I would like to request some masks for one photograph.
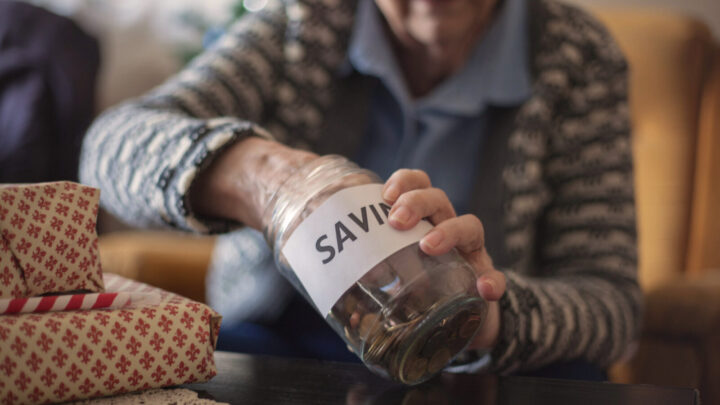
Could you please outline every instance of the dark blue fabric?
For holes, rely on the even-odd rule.
[[[98,42],[79,29],[72,21],[28,4],[12,1],[0,1],[0,183],[60,180],[76,180],[81,140],[95,113],[95,83],[100,60]]]
[[[346,344],[303,298],[295,292],[294,297],[286,310],[277,321],[269,325],[263,325],[247,322],[242,322],[231,325],[223,325],[220,330],[217,349],[254,354],[262,354],[350,362],[360,362],[357,356],[348,350]]]
[[[271,355],[302,358],[312,358],[325,360],[349,362],[360,362],[359,358],[348,350],[345,343],[301,296],[295,292],[295,297],[281,317],[271,325],[263,325],[247,322],[243,322],[232,325],[223,325],[220,331],[217,348],[221,350],[254,354]],[[588,362],[578,360],[570,362],[552,364],[537,370],[514,374],[520,376],[593,381],[607,381],[606,371]]]
[[[269,327],[249,322],[243,322],[230,326],[222,326],[219,335],[217,345],[218,350],[246,353],[254,354],[271,355],[293,357],[303,357],[293,346],[291,342],[278,334]]]

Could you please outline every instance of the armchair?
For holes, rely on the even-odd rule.
[[[720,170],[720,51],[706,26],[694,19],[657,11],[616,9],[597,11],[597,15],[613,33],[628,58],[631,69],[631,106],[634,123],[634,146],[640,258],[640,281],[645,293],[645,316],[642,334],[635,356],[615,366],[610,372],[614,381],[698,387],[704,403],[720,403],[720,253],[720,191],[717,186]]]
[[[631,68],[631,107],[634,119],[634,145],[640,257],[640,281],[645,292],[646,310],[642,334],[634,356],[619,362],[611,370],[611,380],[618,382],[648,383],[699,388],[704,403],[720,403],[720,269],[720,250],[720,187],[712,187],[720,176],[720,52],[709,31],[701,22],[684,16],[641,9],[603,9],[594,11],[613,33],[628,58]],[[104,268],[200,300],[204,299],[204,279],[213,244],[213,238],[153,232],[111,233],[101,238],[100,251]]]

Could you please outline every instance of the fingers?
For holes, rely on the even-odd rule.
[[[474,215],[457,216],[447,196],[441,189],[431,187],[430,179],[426,173],[419,170],[402,169],[395,172],[388,180],[383,188],[383,198],[393,205],[389,215],[389,223],[396,229],[404,230],[412,228],[423,218],[428,218],[435,226],[420,242],[420,248],[427,254],[435,256],[445,254],[455,247],[467,258],[477,274],[477,290],[488,301],[497,301],[504,294],[506,287],[505,275],[495,269],[484,245],[485,235],[481,221]]]
[[[437,224],[420,242],[420,246],[423,251],[430,255],[438,255],[446,253],[455,247],[463,253],[469,253],[482,250],[484,246],[484,230],[481,221],[474,215],[467,214],[459,217],[452,217]]]
[[[502,297],[506,289],[506,284],[505,277],[501,272],[494,270],[477,279],[477,285],[478,291],[482,297],[488,301],[497,301]]]
[[[423,170],[401,169],[393,173],[385,184],[382,191],[384,200],[393,205],[389,219],[390,224],[397,229],[404,230],[412,228],[423,218],[429,218],[432,223],[436,224],[455,216],[453,207],[444,191],[436,188],[432,188],[429,176]]]
[[[430,222],[434,224],[438,224],[455,216],[455,212],[445,192],[437,188],[425,188],[405,192],[401,194],[394,204],[389,214],[389,221],[392,226],[397,229],[404,230],[412,228],[423,218],[429,218]]]
[[[494,268],[492,261],[484,246],[484,229],[479,219],[473,215],[465,215],[449,219],[435,226],[420,242],[420,248],[429,255],[439,255],[447,253],[453,248],[457,248],[468,260],[474,269],[477,276],[477,289],[481,296],[489,301],[497,301],[504,294],[506,287],[506,280],[504,274]]]
[[[490,263],[489,267],[487,264],[490,260],[479,259],[470,256],[469,260],[478,271],[478,277],[476,283],[478,291],[482,297],[489,301],[496,301],[500,299],[505,292],[506,288],[506,279],[503,273],[494,269]],[[487,255],[486,251],[483,248],[483,252],[471,255],[473,256],[481,254]],[[478,264],[478,262],[486,263],[484,264]]]
[[[395,203],[399,196],[404,193],[411,190],[428,188],[432,185],[429,177],[423,170],[401,169],[394,172],[386,182],[383,188],[382,193],[383,198],[389,203],[391,204]]]

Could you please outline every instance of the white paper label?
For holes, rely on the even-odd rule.
[[[388,224],[388,213],[391,207],[384,203],[381,194],[382,184],[368,184],[341,190],[330,197],[298,226],[288,239],[282,251],[289,264],[322,314],[327,314],[344,292],[373,267],[395,252],[419,240],[433,227],[428,221],[422,221],[412,229],[405,231],[396,230]]]

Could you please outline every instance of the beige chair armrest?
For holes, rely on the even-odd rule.
[[[646,335],[657,335],[676,338],[686,338],[699,339],[714,334],[720,333],[720,271],[710,271],[697,277],[679,280],[671,284],[665,284],[648,292],[645,299],[646,304],[643,330]]]
[[[699,388],[703,403],[720,403],[720,387],[717,383],[720,379],[720,271],[709,271],[698,277],[690,279],[680,279],[670,284],[665,284],[647,292],[644,322],[642,334],[637,350],[633,358],[626,362],[619,363],[611,369],[611,379],[618,382],[641,383]]]
[[[100,259],[105,272],[114,273],[152,285],[201,302],[205,302],[205,279],[215,240],[213,237],[192,235],[173,232],[145,231],[129,231],[108,234],[100,237],[99,243]]]

